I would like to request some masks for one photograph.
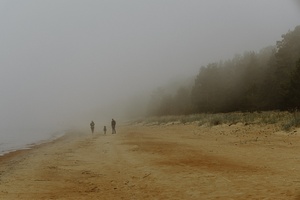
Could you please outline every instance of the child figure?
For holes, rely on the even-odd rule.
[[[107,130],[105,125],[103,129],[104,133],[105,135]]]

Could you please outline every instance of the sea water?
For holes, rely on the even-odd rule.
[[[55,140],[64,135],[66,131],[45,132],[41,131],[26,131],[12,132],[2,131],[0,134],[0,156],[1,156],[10,152],[23,149],[29,149],[36,145]]]

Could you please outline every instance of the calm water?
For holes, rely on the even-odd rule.
[[[0,134],[0,155],[3,155],[12,151],[29,148],[33,146],[34,145],[42,143],[56,139],[64,135],[65,131],[49,132],[48,133],[43,131],[19,131],[15,132],[9,131],[2,131]]]

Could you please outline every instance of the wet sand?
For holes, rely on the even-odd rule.
[[[296,199],[300,192],[300,131],[288,133],[279,132],[274,126],[247,125],[238,124],[234,125],[222,125],[211,127],[201,127],[193,125],[145,126],[137,125],[118,127],[118,133],[113,135],[100,133],[71,133],[53,142],[41,145],[29,150],[24,150],[11,153],[0,158],[0,199],[134,199],[258,199]]]

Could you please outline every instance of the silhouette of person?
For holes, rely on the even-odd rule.
[[[104,133],[105,135],[107,130],[105,125],[103,129]]]
[[[112,134],[116,134],[116,128],[115,130],[116,124],[116,122],[113,118],[111,122],[112,130]]]
[[[90,124],[91,130],[91,132],[94,133],[94,130],[95,124],[92,120]]]

